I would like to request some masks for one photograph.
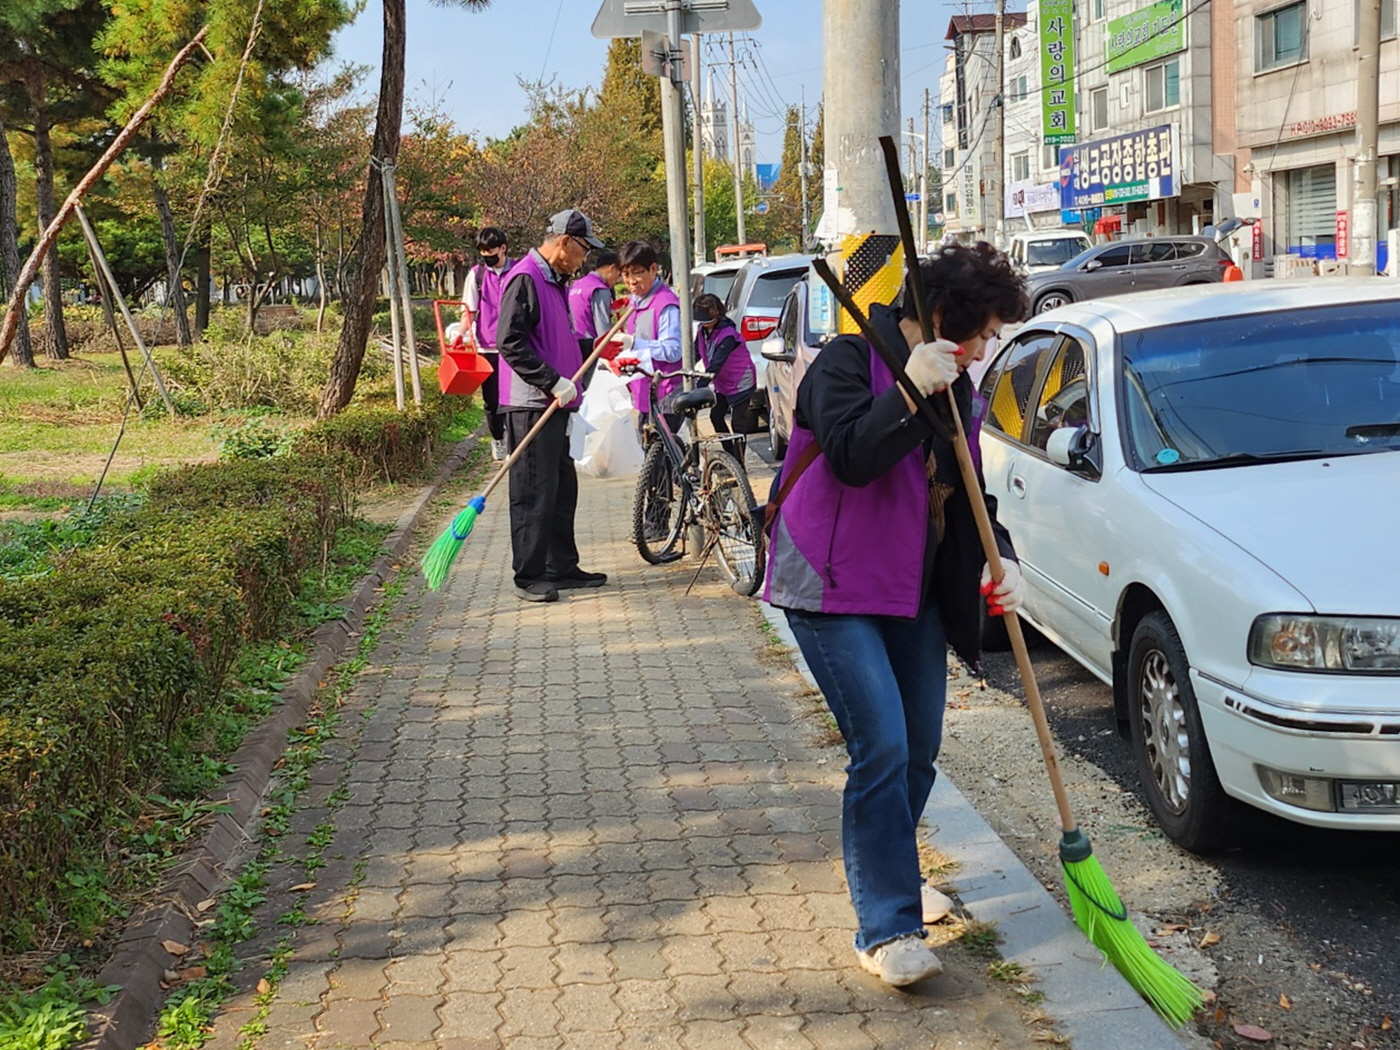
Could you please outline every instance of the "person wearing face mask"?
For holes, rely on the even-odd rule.
[[[471,317],[471,334],[478,351],[488,358],[493,370],[481,386],[487,424],[492,438],[492,456],[497,461],[505,459],[503,420],[498,410],[499,392],[497,340],[496,334],[502,285],[506,273],[515,261],[508,256],[506,235],[498,227],[488,226],[480,229],[476,240],[479,262],[469,270],[462,294],[462,304]]]
[[[996,521],[996,502],[979,482],[977,491],[966,491],[951,440],[927,425],[874,348],[861,336],[844,335],[825,345],[798,387],[791,442],[778,480],[764,598],[782,609],[844,737],[850,758],[843,798],[843,859],[858,925],[854,944],[859,965],[892,986],[905,986],[942,970],[925,941],[916,827],[933,786],[942,731],[948,645],[971,667],[978,664],[982,595],[994,615],[1013,614],[1022,603],[1023,585],[1009,536]],[[982,243],[946,246],[921,263],[928,309],[940,338],[923,343],[914,302],[871,308],[869,321],[923,395],[944,406],[950,385],[972,449],[981,423],[966,370],[1005,323],[1021,321],[1030,312],[1024,284],[1004,255]],[[1006,571],[999,585],[990,582],[970,500],[985,501]]]
[[[746,344],[733,322],[725,313],[723,302],[713,293],[704,293],[693,301],[693,315],[700,327],[696,345],[697,355],[705,369],[712,374],[716,400],[710,412],[710,421],[717,435],[734,435],[725,439],[726,446],[743,463],[746,441],[731,425],[738,419],[746,418],[749,403],[756,388],[756,370]]]
[[[607,574],[581,570],[574,529],[579,484],[569,447],[569,423],[582,398],[573,380],[584,359],[570,323],[566,289],[567,279],[578,270],[589,250],[603,247],[584,213],[569,208],[550,217],[540,247],[532,249],[509,270],[503,285],[496,341],[501,356],[500,403],[507,451],[512,454],[554,401],[559,405],[509,469],[513,583],[518,597],[529,602],[556,602],[561,589],[598,587],[606,583]]]

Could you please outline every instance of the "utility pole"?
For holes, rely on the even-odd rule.
[[[905,176],[906,188],[908,192],[915,192],[917,185],[917,155],[916,136],[914,119],[911,115],[908,119],[907,139],[908,145],[908,158],[906,164]]]
[[[988,240],[995,244],[1000,244],[1004,205],[1003,177],[1005,132],[1004,84],[1004,32],[1005,0],[996,0],[994,30],[995,46],[994,79],[995,134],[987,193],[988,206],[986,235]]]
[[[743,179],[741,163],[740,127],[739,118],[739,101],[737,89],[737,71],[736,67],[734,37],[732,31],[729,35],[729,60],[730,68],[732,141],[731,146],[731,164],[733,172],[737,241],[740,245],[746,243],[744,207],[743,202]]]
[[[899,96],[899,0],[823,0],[824,95],[825,105],[824,238],[840,249],[836,269],[862,308],[873,302],[890,303],[903,285],[903,260],[894,208],[879,143],[880,136],[897,137],[901,131]],[[837,324],[841,332],[855,331],[854,325],[843,310]],[[856,256],[875,265],[854,268],[847,265]]]
[[[927,87],[924,92],[923,115],[924,130],[923,149],[923,162],[920,169],[919,189],[921,198],[919,211],[920,215],[919,242],[921,250],[928,239],[929,219],[928,173],[930,160],[930,127],[931,105],[930,92]]]
[[[697,266],[707,261],[707,250],[704,211],[704,192],[703,188],[704,158],[703,130],[701,125],[703,114],[701,100],[701,33],[692,33],[692,66],[691,91],[694,114],[692,124],[692,141],[694,176],[693,204],[694,210],[694,261]]]
[[[683,291],[679,297],[683,367],[693,370],[695,362],[690,296],[685,290],[689,283],[689,224],[687,209],[685,152],[681,23],[682,0],[666,0],[667,39],[667,62],[664,74],[660,79],[663,126],[664,161],[666,173],[671,272],[673,285]]]
[[[809,241],[810,217],[808,178],[808,160],[805,115],[805,85],[802,91],[801,100],[799,137],[800,145],[800,165],[799,169],[801,202],[801,234],[797,250],[805,252]]]
[[[1375,275],[1376,269],[1378,121],[1379,101],[1379,59],[1382,0],[1360,0],[1358,30],[1357,125],[1356,151],[1350,225],[1348,272],[1355,275]]]

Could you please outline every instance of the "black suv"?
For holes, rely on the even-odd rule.
[[[1168,236],[1115,241],[1096,246],[1081,253],[1057,269],[1034,274],[1026,282],[1034,313],[1040,313],[1068,303],[1132,292],[1221,281],[1232,259],[1212,238],[1201,236]]]

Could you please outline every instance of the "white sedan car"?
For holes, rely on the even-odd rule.
[[[1017,547],[1028,587],[1024,618],[1112,687],[1119,727],[1131,740],[1146,795],[1165,834],[1189,850],[1207,852],[1229,842],[1232,798],[1301,823],[1328,827],[1400,831],[1400,283],[1377,278],[1318,278],[1300,281],[1262,281],[1136,294],[1069,305],[1031,320],[1005,345],[980,382],[988,407],[980,444],[986,481]]]

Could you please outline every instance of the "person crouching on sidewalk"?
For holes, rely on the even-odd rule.
[[[843,860],[858,925],[854,946],[861,967],[891,985],[902,986],[941,972],[941,963],[925,941],[916,828],[934,783],[944,715],[948,645],[972,667],[979,661],[981,590],[994,614],[1015,614],[1024,592],[1009,536],[996,520],[996,502],[983,488],[966,492],[952,443],[926,425],[874,349],[861,336],[847,335],[826,344],[798,388],[792,437],[783,471],[801,469],[774,519],[764,599],[782,609],[845,740],[849,756],[842,817]],[[869,319],[925,396],[939,395],[951,385],[972,447],[980,426],[966,369],[1004,323],[1020,321],[1030,312],[1023,283],[1005,256],[984,244],[946,247],[922,263],[928,310],[940,339],[923,343],[912,298],[901,307],[874,306]],[[969,499],[985,501],[1006,567],[1000,586],[991,586]]]
[[[572,378],[583,365],[579,345],[570,324],[564,281],[579,268],[589,248],[602,248],[587,217],[572,208],[550,217],[540,248],[530,250],[507,274],[501,301],[496,343],[501,356],[500,403],[508,452],[512,453],[554,400],[564,410],[555,412],[509,470],[513,577],[517,596],[531,602],[555,602],[560,588],[597,587],[606,583],[607,574],[580,570],[574,529],[578,492],[577,474],[570,454],[568,434],[571,415],[582,400]]]

